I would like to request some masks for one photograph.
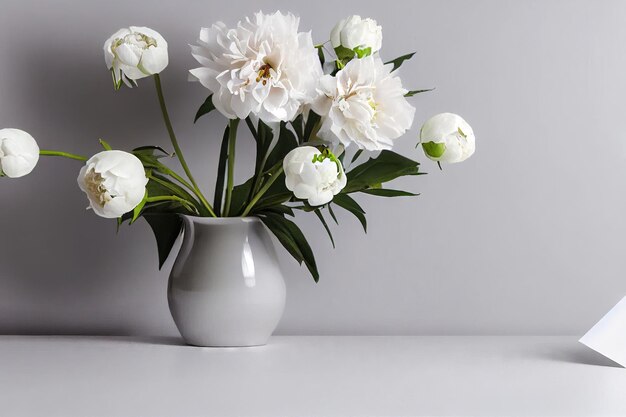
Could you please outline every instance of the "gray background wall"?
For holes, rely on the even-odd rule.
[[[230,24],[255,10],[291,10],[301,16],[301,28],[313,31],[315,41],[324,41],[337,20],[354,12],[377,19],[384,29],[384,59],[417,50],[417,56],[400,70],[406,87],[438,89],[413,99],[417,109],[415,126],[398,144],[397,150],[422,161],[430,175],[398,181],[398,186],[422,193],[419,198],[386,200],[365,196],[360,200],[371,221],[367,237],[353,218],[342,215],[335,233],[338,248],[334,251],[314,217],[297,218],[315,250],[323,277],[318,285],[282,250],[281,262],[288,284],[288,304],[278,332],[284,334],[580,334],[625,294],[626,132],[625,120],[626,66],[626,2],[558,1],[434,1],[404,2],[364,1],[194,1],[158,2],[150,1],[0,1],[0,127],[19,127],[32,133],[43,148],[94,154],[99,136],[126,150],[144,144],[168,145],[151,80],[142,80],[138,89],[114,92],[102,56],[102,43],[115,29],[133,24],[154,27],[170,42],[170,65],[163,76],[172,117],[196,175],[206,182],[209,194],[224,119],[215,113],[193,126],[192,115],[208,93],[198,84],[187,83],[186,70],[196,65],[186,44],[194,42],[200,27],[221,19]],[[168,265],[159,273],[152,234],[143,222],[115,234],[115,224],[84,210],[87,202],[74,181],[80,164],[67,160],[43,159],[33,174],[20,180],[0,180],[0,333],[176,334],[165,299]],[[420,123],[441,110],[460,113],[473,125],[478,141],[477,154],[465,163],[439,170],[414,148]],[[239,155],[250,153],[251,141],[240,139]]]

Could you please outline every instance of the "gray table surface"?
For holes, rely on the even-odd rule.
[[[274,337],[265,347],[216,349],[185,346],[175,338],[146,338],[55,336],[0,336],[0,416],[107,416],[351,416],[626,416],[626,370],[582,346],[573,337],[372,337],[290,336]]]

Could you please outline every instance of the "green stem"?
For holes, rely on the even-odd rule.
[[[274,168],[269,172],[269,178],[263,186],[246,207],[241,216],[246,217],[250,212],[254,206],[258,201],[267,191],[283,171],[282,161],[279,164],[278,169]]]
[[[186,203],[191,204],[191,203],[184,199],[180,197],[176,196],[157,196],[153,197],[148,197],[145,202],[151,203],[149,202],[169,201],[173,201],[182,202]]]
[[[239,119],[232,119],[229,123],[229,131],[228,154],[227,184],[224,208],[223,213],[224,217],[228,217],[230,213],[230,209],[234,184],[234,175],[235,153],[236,138]]]
[[[173,193],[179,193],[179,190],[176,189],[177,186],[170,182],[162,179],[153,175],[149,175],[150,179],[167,189]],[[204,206],[200,203],[190,194],[181,188],[184,192],[186,201],[187,200],[202,213],[206,216],[208,214]]]
[[[249,129],[255,139],[257,150],[256,160],[255,175],[251,189],[248,198],[251,199],[258,190],[260,183],[265,162],[267,155],[260,155],[260,149],[261,145],[259,142],[258,132],[257,131],[249,117],[245,119]]]
[[[57,156],[82,161],[87,161],[88,159],[86,157],[69,153],[59,151],[41,150],[40,151],[39,155],[46,156]]]
[[[198,186],[186,162],[181,149],[179,145],[172,126],[166,106],[159,74],[154,75],[156,89],[160,106],[165,124],[173,146],[176,154],[187,176],[193,185],[192,189],[197,196],[213,218],[216,216],[211,206],[203,195]]]
[[[149,203],[165,201],[173,201],[181,203],[185,208],[191,212],[195,212],[195,214],[199,214],[198,211],[192,203],[187,200],[177,196],[156,196],[154,197],[149,197],[146,199],[146,203]],[[191,207],[194,210],[190,210]]]

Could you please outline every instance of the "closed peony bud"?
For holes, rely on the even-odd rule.
[[[338,194],[346,185],[347,179],[340,161],[331,153],[327,150],[320,152],[317,148],[309,146],[304,146],[293,149],[283,160],[283,166],[286,178],[286,186],[297,198],[308,200],[309,205],[316,206],[325,204],[331,201],[334,195]]]
[[[341,48],[354,52],[360,58],[374,53],[381,49],[382,41],[382,29],[375,20],[368,18],[363,19],[357,15],[353,15],[340,21],[332,30],[330,39],[333,47],[337,52],[340,59],[345,58]]]
[[[0,176],[6,176],[12,178],[16,178],[24,176],[30,173],[36,165],[39,159],[39,148],[34,138],[26,132],[18,129],[5,128],[0,130]]]
[[[132,27],[121,29],[111,36],[104,44],[104,50],[106,65],[112,72],[115,85],[118,89],[123,81],[130,86],[129,80],[134,81],[151,75],[158,74],[168,66],[168,57],[167,42],[158,32],[146,27]]]
[[[107,218],[117,218],[128,212],[132,211],[145,197],[147,180],[142,162],[133,154],[117,150],[107,150],[99,153],[90,158],[80,171],[77,181],[81,190],[86,193],[91,207],[99,216]]]
[[[424,123],[419,134],[423,149],[427,157],[434,161],[452,163],[462,162],[471,156],[475,150],[475,137],[472,129],[468,123],[458,115],[450,113],[442,113],[432,117]]]

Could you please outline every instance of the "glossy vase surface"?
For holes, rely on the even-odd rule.
[[[168,290],[168,300],[171,313],[180,332],[187,343],[192,345],[217,347],[254,346],[266,344],[281,318],[284,309],[286,292],[285,285],[279,266],[275,250],[268,231],[257,217],[235,218],[207,218],[183,216],[184,226],[183,243],[170,275]]]

